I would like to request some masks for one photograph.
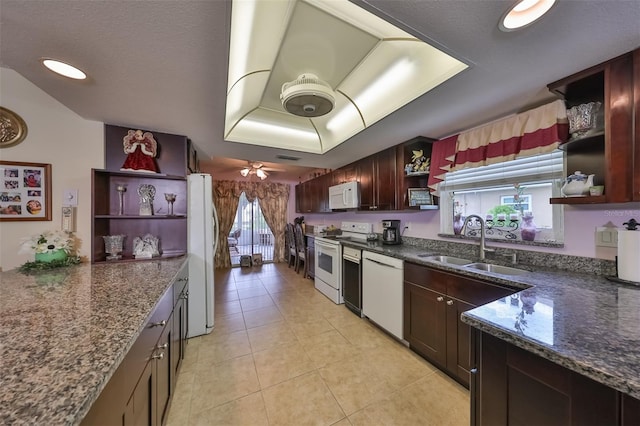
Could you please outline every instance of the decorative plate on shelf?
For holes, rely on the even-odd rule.
[[[16,145],[23,141],[27,135],[27,126],[24,120],[16,113],[4,107],[0,107],[0,148],[4,148]]]

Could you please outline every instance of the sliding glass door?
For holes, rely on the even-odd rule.
[[[260,256],[263,263],[273,262],[273,247],[274,237],[264,218],[257,199],[250,203],[244,192],[240,197],[238,207],[231,232],[228,238],[232,266],[239,266],[241,263],[241,256],[248,256],[253,259]]]

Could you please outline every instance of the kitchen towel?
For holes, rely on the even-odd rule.
[[[636,282],[640,282],[640,231],[636,230],[618,230],[618,277],[624,280]]]

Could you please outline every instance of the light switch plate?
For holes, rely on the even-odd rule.
[[[596,227],[596,241],[595,245],[601,247],[617,247],[618,241],[617,228],[611,227]]]
[[[76,189],[65,189],[63,195],[63,200],[62,205],[71,206],[77,206],[78,204],[78,190]]]

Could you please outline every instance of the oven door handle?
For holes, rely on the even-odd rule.
[[[336,252],[339,248],[339,245],[337,245],[329,243],[325,243],[317,239],[316,238],[315,245],[318,246],[319,246],[326,249],[332,250],[336,250]]]

